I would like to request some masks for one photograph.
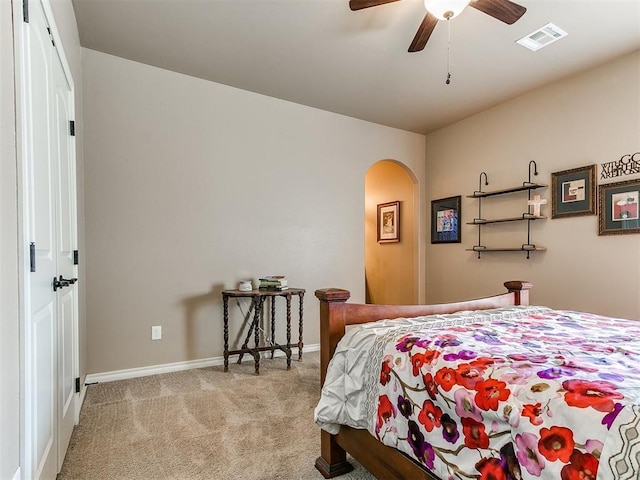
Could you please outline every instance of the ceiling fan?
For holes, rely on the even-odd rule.
[[[526,12],[526,8],[508,0],[424,0],[427,12],[408,50],[410,52],[417,52],[424,49],[429,38],[439,20],[450,20],[463,11],[465,7],[470,6],[507,24],[513,24]],[[354,11],[394,2],[399,0],[349,0],[350,9]]]

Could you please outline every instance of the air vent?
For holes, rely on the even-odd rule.
[[[536,51],[568,35],[567,33],[552,23],[549,23],[528,35],[518,40],[517,43],[533,51]]]

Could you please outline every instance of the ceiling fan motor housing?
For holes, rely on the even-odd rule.
[[[425,7],[432,15],[441,20],[448,20],[460,14],[469,4],[471,0],[424,0]]]

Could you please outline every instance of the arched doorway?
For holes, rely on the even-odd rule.
[[[406,166],[391,160],[382,160],[371,166],[365,177],[365,264],[366,302],[380,304],[414,304],[418,302],[418,283],[417,279],[418,267],[418,223],[415,218],[419,211],[416,199],[417,182],[414,175]],[[378,204],[399,201],[399,242],[378,243]]]

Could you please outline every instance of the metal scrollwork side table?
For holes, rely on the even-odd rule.
[[[286,354],[287,362],[287,369],[291,368],[291,347],[298,347],[298,360],[302,360],[303,344],[303,302],[305,290],[300,288],[289,288],[282,291],[260,290],[243,291],[237,290],[222,290],[224,322],[224,372],[228,371],[229,355],[239,355],[238,364],[245,353],[253,356],[255,361],[255,373],[259,375],[260,351],[271,351],[271,358],[273,358],[275,350],[281,350]],[[245,339],[240,349],[234,350],[229,350],[229,313],[228,302],[229,298],[252,298],[253,316]],[[277,344],[275,340],[276,297],[284,297],[286,301],[286,344]],[[260,345],[260,322],[265,302],[269,297],[270,311],[270,326],[271,340],[270,345]],[[293,296],[298,296],[299,302],[299,334],[297,343],[291,343],[291,305]],[[253,332],[254,347],[248,346]]]

